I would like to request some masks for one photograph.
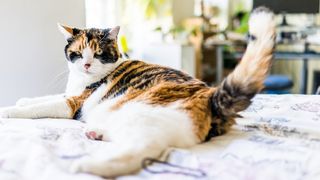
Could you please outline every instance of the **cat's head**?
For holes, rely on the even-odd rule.
[[[103,76],[112,71],[116,63],[119,59],[121,55],[118,49],[117,41],[117,37],[119,32],[120,27],[118,26],[113,28],[105,29],[82,29],[74,28],[58,24],[59,29],[65,37],[68,43],[65,48],[65,55],[68,62],[69,70],[78,74],[90,77],[91,76]]]

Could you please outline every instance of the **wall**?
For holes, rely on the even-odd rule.
[[[63,50],[65,45],[65,41],[63,37],[57,29],[57,22],[68,24],[81,27],[85,26],[85,14],[84,1],[78,0],[0,0],[0,20],[1,24],[0,37],[1,42],[0,47],[0,106],[11,105],[20,97],[30,97],[63,92],[66,80],[65,76],[67,70]]]

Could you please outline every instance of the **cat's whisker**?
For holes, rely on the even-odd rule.
[[[55,88],[61,85],[58,85],[62,83],[61,82],[65,81],[67,77],[67,74],[70,72],[67,70],[65,70],[61,72],[54,77],[53,78],[47,86],[47,89],[49,89]]]

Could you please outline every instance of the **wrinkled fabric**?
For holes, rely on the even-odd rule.
[[[149,166],[147,169],[140,172],[139,176],[144,179],[160,180],[161,179],[177,179],[244,180],[318,180],[320,179],[320,96],[310,95],[259,95],[254,98],[252,105],[248,109],[241,113],[243,118],[237,118],[237,125],[233,126],[232,130],[225,135],[213,138],[207,143],[202,144],[189,149],[172,149],[168,150],[164,157],[169,164],[163,164],[155,163]],[[125,180],[136,179],[137,175],[119,178]]]
[[[237,123],[227,135],[212,138],[209,142],[187,149],[181,149],[171,148],[166,151],[159,162],[155,161],[151,164],[147,164],[145,169],[134,175],[120,177],[121,180],[152,179],[207,179],[230,180],[281,180],[320,179],[320,96],[304,95],[259,95],[254,98],[252,105],[241,114],[244,118],[238,118]],[[26,119],[0,119],[0,180],[46,180],[66,179],[85,180],[98,180],[103,178],[85,173],[72,174],[69,170],[71,163],[76,160],[99,149],[110,147],[113,143],[89,140],[84,134],[84,124],[78,121],[57,119],[30,120]]]

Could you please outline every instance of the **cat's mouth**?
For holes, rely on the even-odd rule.
[[[83,69],[82,71],[84,74],[91,75],[94,73],[89,71],[91,70]]]

